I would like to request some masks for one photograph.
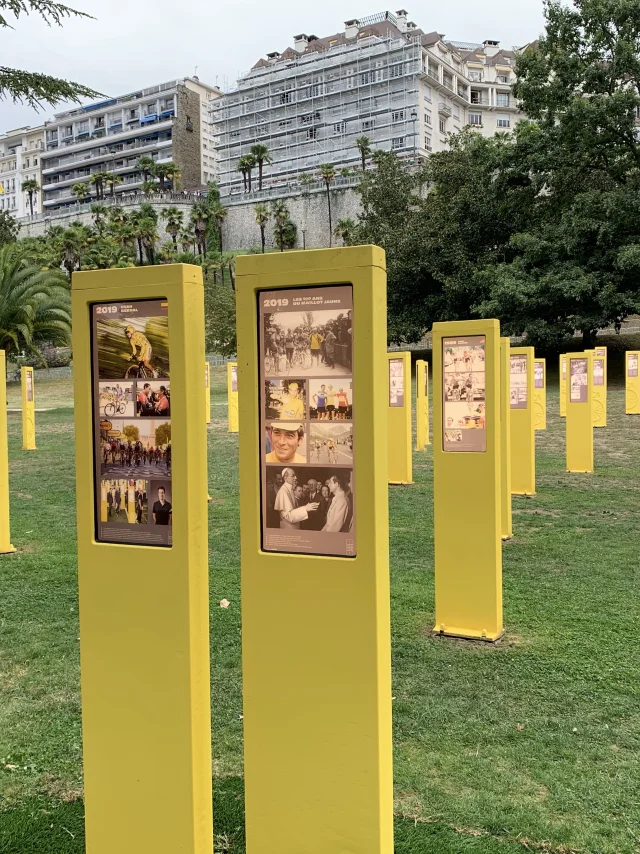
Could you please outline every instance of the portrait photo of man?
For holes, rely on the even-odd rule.
[[[303,422],[287,422],[275,421],[267,425],[266,430],[268,442],[267,447],[271,447],[265,458],[267,463],[290,464],[306,463],[306,454],[302,453],[305,437],[305,431]]]
[[[172,505],[167,499],[167,492],[165,486],[161,485],[157,489],[157,499],[154,503],[152,509],[152,518],[155,525],[172,525]]]

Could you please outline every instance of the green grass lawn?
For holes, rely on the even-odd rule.
[[[433,615],[432,452],[414,453],[414,486],[390,489],[396,840],[396,854],[510,854],[527,851],[633,854],[640,852],[640,573],[640,418],[625,417],[623,386],[610,385],[608,429],[596,431],[596,474],[568,476],[564,470],[564,423],[558,416],[557,383],[551,383],[547,432],[537,434],[537,497],[514,499],[514,540],[504,547],[505,638],[494,646],[430,637]],[[9,416],[12,536],[19,553],[0,558],[0,854],[74,854],[84,851],[71,389],[70,378],[46,379],[36,376],[37,406],[55,407],[37,418],[38,452],[21,452],[20,415]],[[226,433],[226,374],[223,368],[212,369],[213,421],[209,429],[212,728],[216,850],[244,854],[243,816],[237,436]],[[9,406],[19,405],[17,386],[9,385]],[[232,602],[228,611],[218,607],[222,597]]]

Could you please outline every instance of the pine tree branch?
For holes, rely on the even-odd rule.
[[[101,93],[77,83],[42,74],[18,70],[0,66],[0,100],[10,97],[14,103],[26,103],[35,110],[42,109],[45,104],[53,106],[66,101],[79,102],[81,98],[89,98],[104,97]]]
[[[33,12],[37,14],[50,26],[54,24],[62,27],[63,20],[68,18],[79,17],[92,18],[92,16],[52,0],[0,0],[0,10],[9,11],[16,19],[23,15],[28,15]],[[0,12],[0,27],[11,27],[6,18]]]

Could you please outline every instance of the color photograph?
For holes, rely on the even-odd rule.
[[[134,387],[132,382],[99,382],[99,401],[100,415],[107,418],[122,417],[133,417],[135,413],[134,398]]]
[[[315,379],[309,380],[309,404],[310,418],[320,420],[351,420],[353,416],[353,393],[352,389],[353,383],[351,378],[336,382],[332,377],[328,379]]]
[[[310,428],[309,443],[309,462],[328,465],[353,465],[353,425],[349,422],[342,424],[336,424],[312,423]]]
[[[485,402],[470,404],[463,402],[455,403],[446,403],[444,411],[445,421],[445,429],[449,430],[453,428],[458,429],[481,429],[485,427]]]
[[[160,382],[156,381],[145,382],[138,380],[136,386],[136,415],[139,417],[158,417],[163,418],[170,417],[171,413],[170,408],[170,385],[169,381]]]
[[[98,366],[100,379],[145,379],[169,377],[169,329],[167,316],[147,317],[136,316],[114,319],[100,316],[97,321]]]
[[[265,462],[271,464],[298,464],[307,462],[307,446],[304,422],[284,421],[275,421],[266,423],[265,432]]]
[[[131,420],[115,419],[100,426],[100,455],[102,475],[118,475],[128,477],[149,477],[168,474],[171,469],[171,423],[158,419],[141,419]]]
[[[148,488],[148,482],[143,479],[103,479],[101,483],[103,512],[101,522],[108,522],[134,524],[147,524],[148,520],[147,494]]]
[[[305,312],[283,311],[263,315],[263,344],[266,375],[295,375],[309,377],[323,376],[327,373],[349,375],[352,371],[352,311],[321,310],[317,311],[310,310]]]
[[[266,474],[267,527],[274,528],[322,531],[327,533],[350,532],[353,520],[353,473],[351,469],[305,467],[307,468],[287,467],[280,469],[269,467]]]
[[[264,380],[264,389],[265,417],[268,420],[297,420],[302,421],[306,420],[306,382],[301,379],[291,379],[281,380]]]
[[[171,480],[153,480],[150,485],[150,517],[149,522],[155,525],[167,526],[172,524],[172,500]]]

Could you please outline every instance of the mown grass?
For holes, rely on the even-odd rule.
[[[564,472],[564,424],[558,416],[557,385],[550,387],[548,431],[537,434],[537,497],[514,500],[514,540],[504,547],[505,639],[493,646],[430,637],[433,617],[432,452],[414,454],[415,485],[390,489],[396,840],[397,854],[513,854],[529,850],[598,854],[637,854],[640,850],[640,775],[639,522],[640,419],[624,416],[624,390],[614,377],[609,398],[609,428],[596,431],[596,474],[571,477]],[[72,414],[69,379],[38,380],[38,405],[63,407],[38,415],[38,452],[21,452],[19,415],[10,416],[12,539],[19,553],[0,559],[0,853],[5,854],[73,854],[84,851],[76,577]],[[211,626],[215,832],[218,851],[244,853],[240,644],[239,521],[236,436],[226,431],[226,385],[224,368],[213,373],[213,419],[209,432]],[[465,505],[460,505],[460,537],[464,537]],[[17,403],[17,388],[9,386],[10,406]],[[223,597],[232,603],[226,611],[218,606]]]

